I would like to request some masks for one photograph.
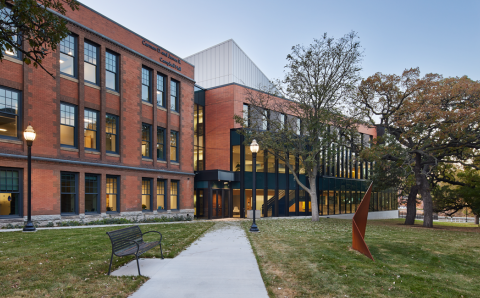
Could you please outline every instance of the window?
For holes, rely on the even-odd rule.
[[[178,112],[178,83],[175,81],[171,80],[170,92],[171,94],[171,110],[174,111]]]
[[[61,213],[75,213],[76,211],[77,192],[76,191],[76,174],[72,173],[61,173]]]
[[[151,102],[150,88],[151,82],[151,71],[147,69],[142,67],[142,100],[147,102]]]
[[[11,36],[13,42],[20,47],[21,45],[21,40],[18,35],[11,35],[9,34],[17,32],[17,28],[13,26],[11,27],[5,26],[4,29],[6,30],[7,34]],[[10,8],[9,7],[5,7],[1,9],[0,10],[0,19],[1,19],[7,22],[11,21],[11,20],[10,16],[12,12]],[[18,51],[14,48],[8,50],[5,48],[0,48],[3,53],[8,56],[16,58],[21,59],[21,52]]]
[[[178,187],[179,181],[171,181],[170,198],[170,208],[171,210],[178,209],[179,202],[178,191]]]
[[[262,108],[255,106],[250,106],[249,109],[249,117],[250,115],[249,123],[249,127],[250,127],[257,130],[263,131],[267,130],[268,126],[268,111]]]
[[[98,83],[97,78],[97,66],[98,56],[99,50],[98,52],[98,47],[90,43],[86,42],[84,44],[84,77],[85,81],[86,81],[96,84]]]
[[[157,74],[157,106],[164,107],[165,107],[165,95],[164,90],[166,89],[165,86],[165,78],[163,75]]]
[[[19,117],[20,105],[21,102],[20,97],[20,92],[9,89],[0,86],[0,137],[5,137],[18,138],[20,126],[19,128],[20,121]]]
[[[165,180],[157,180],[157,210],[160,211],[166,210],[165,191]]]
[[[285,114],[280,114],[280,122],[282,126],[282,128],[284,128],[285,122]]]
[[[106,63],[106,88],[113,90],[118,91],[118,57],[117,55],[107,51],[105,55],[106,55],[105,59]]]
[[[118,177],[112,176],[107,176],[106,179],[106,211],[109,212],[115,212],[119,211],[118,208]]]
[[[0,169],[0,216],[17,215],[21,215],[20,182],[19,170]]]
[[[204,170],[204,107],[200,105],[195,104],[194,107],[194,171],[200,171]]]
[[[76,45],[76,39],[73,35],[69,35],[60,42],[60,69],[61,73],[71,76],[76,77],[76,67],[75,63]]]
[[[160,127],[157,127],[157,160],[165,160],[166,158],[165,153],[166,155],[165,148],[165,129]]]
[[[142,211],[150,211],[151,209],[151,198],[152,200],[151,193],[151,179],[149,178],[143,178],[142,181]]]
[[[65,103],[61,103],[61,112],[60,141],[61,145],[76,147],[76,107]]]
[[[86,174],[85,177],[85,213],[98,213],[99,211],[99,202],[98,198],[99,194],[99,176],[97,175]]]
[[[109,114],[107,114],[106,117],[106,151],[109,152],[118,153],[118,136],[117,138],[118,130],[117,131],[118,124],[118,116]]]
[[[151,125],[146,124],[142,124],[142,157],[149,158],[151,158]]]
[[[171,131],[170,144],[170,160],[173,161],[178,162],[178,132],[174,131]]]
[[[249,105],[245,104],[243,104],[243,119],[245,123],[244,124],[245,127],[248,127],[249,125]]]
[[[93,110],[85,109],[84,114],[84,147],[90,149],[98,150],[97,133],[97,122],[98,112]]]

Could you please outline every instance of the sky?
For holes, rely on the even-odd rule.
[[[325,32],[333,38],[339,38],[351,31],[357,32],[364,52],[361,75],[367,77],[378,72],[386,74],[401,74],[404,69],[419,67],[422,74],[437,73],[445,77],[466,76],[480,81],[480,0],[434,1],[426,0],[378,1],[368,0],[356,1],[328,0],[306,1],[302,0],[288,1],[279,0],[275,1],[249,0],[236,1],[144,0],[79,0],[84,4],[131,30],[183,58],[232,38],[270,80],[283,78],[287,55],[291,52],[292,46],[299,44],[308,45],[316,38],[321,38]]]

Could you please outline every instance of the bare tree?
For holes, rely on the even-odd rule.
[[[318,221],[319,217],[317,197],[317,177],[324,157],[333,155],[339,148],[348,147],[355,151],[360,140],[358,133],[361,112],[350,104],[349,96],[359,80],[360,65],[362,53],[357,34],[352,32],[338,39],[330,38],[325,33],[322,39],[316,39],[309,46],[295,45],[288,56],[284,80],[277,80],[270,89],[259,91],[245,89],[246,98],[250,106],[248,115],[235,116],[235,121],[245,128],[239,132],[244,135],[247,143],[254,139],[260,144],[261,148],[285,163],[299,185],[311,196],[312,221]],[[293,155],[299,158],[308,179],[308,185],[301,182],[298,175],[299,171],[288,157]]]

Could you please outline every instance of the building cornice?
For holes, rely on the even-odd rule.
[[[163,174],[173,174],[182,175],[195,176],[195,174],[190,172],[173,171],[169,170],[156,169],[136,167],[108,164],[96,162],[90,162],[71,160],[44,157],[32,156],[32,160],[49,162],[53,162],[69,164],[86,166],[101,167],[117,169],[125,170],[142,171],[153,172]],[[0,157],[11,158],[23,159],[27,159],[27,155],[21,155],[4,153],[0,153]]]

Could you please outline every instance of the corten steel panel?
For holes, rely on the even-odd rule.
[[[352,222],[352,248],[360,252],[368,257],[374,261],[374,259],[369,250],[364,240],[367,221],[370,201],[373,183],[373,181],[369,187],[356,212],[354,216]]]

